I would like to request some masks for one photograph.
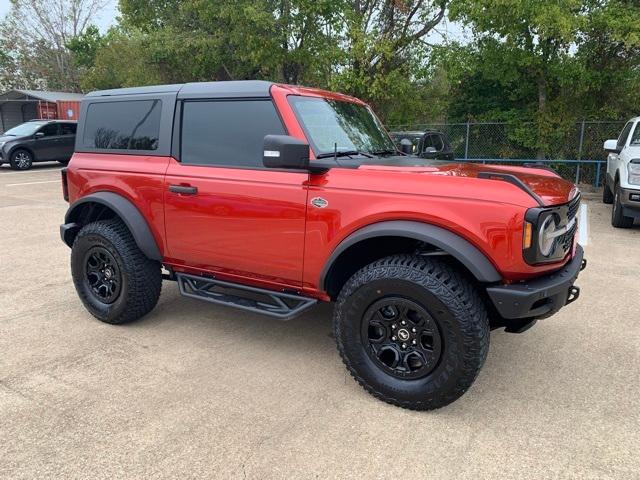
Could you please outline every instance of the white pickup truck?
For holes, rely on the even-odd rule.
[[[636,218],[640,219],[640,117],[636,117],[628,121],[617,140],[611,139],[604,142],[604,150],[608,153],[607,168],[603,193],[603,202],[607,204],[613,204],[611,222],[614,227],[623,228],[630,228]]]

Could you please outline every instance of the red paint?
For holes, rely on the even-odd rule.
[[[319,283],[321,272],[332,252],[343,239],[362,227],[385,220],[413,220],[441,226],[467,239],[488,257],[507,282],[528,278],[558,268],[561,263],[534,267],[526,264],[522,256],[523,217],[527,209],[537,205],[533,198],[518,187],[499,180],[477,180],[478,171],[510,172],[516,175],[549,205],[565,203],[572,197],[574,186],[550,172],[513,167],[463,164],[451,164],[438,167],[362,167],[358,169],[333,169],[322,175],[280,171],[184,165],[171,158],[108,154],[76,153],[67,171],[70,202],[95,191],[112,191],[126,197],[136,205],[147,220],[167,265],[178,271],[215,273],[221,277],[256,285],[302,290],[310,296],[328,299]],[[307,140],[287,100],[287,95],[306,95],[362,103],[352,97],[309,88],[275,85],[270,92],[289,135]],[[190,196],[168,192],[169,184],[196,186],[199,194]],[[328,207],[321,209],[310,206],[308,199],[319,195],[328,201]]]
[[[80,108],[80,101],[57,101],[57,118],[61,120],[78,120],[79,116]]]

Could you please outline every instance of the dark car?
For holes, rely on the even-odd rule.
[[[448,138],[446,134],[442,132],[431,130],[425,131],[407,131],[391,132],[390,134],[394,141],[403,152],[415,155],[421,158],[441,160],[454,160],[454,153]],[[404,141],[404,149],[403,146],[403,139]]]
[[[26,170],[31,168],[33,162],[50,161],[57,161],[64,164],[68,163],[74,151],[76,129],[77,125],[75,121],[43,120],[33,120],[17,126],[0,135],[0,164],[9,163],[14,170]]]

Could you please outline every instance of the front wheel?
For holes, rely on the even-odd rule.
[[[619,185],[616,185],[615,190],[612,212],[611,221],[612,226],[619,228],[631,228],[634,223],[634,218],[623,215],[623,208],[620,197],[621,193]]]
[[[12,169],[17,170],[26,170],[30,169],[33,163],[33,158],[32,154],[28,151],[23,149],[17,149],[11,154],[10,161],[10,165]]]
[[[449,264],[435,259],[404,255],[383,258],[363,268],[348,281],[339,295],[334,314],[334,330],[340,354],[352,376],[370,393],[381,400],[404,408],[426,410],[442,407],[459,398],[472,385],[486,358],[489,345],[489,324],[486,310],[482,300],[472,283]]]
[[[135,320],[145,315],[154,308],[159,298],[162,283],[161,268],[159,262],[148,259],[139,249],[126,225],[118,219],[111,219],[88,224],[81,229],[74,241],[71,254],[72,277],[78,294],[84,305],[93,316],[106,323],[119,324]]]

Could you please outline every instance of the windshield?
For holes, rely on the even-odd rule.
[[[339,151],[357,151],[369,153],[395,152],[396,148],[392,141],[370,109],[364,106],[348,102],[313,97],[289,96],[290,102],[314,150],[316,155],[333,153],[335,149]]]
[[[35,134],[36,132],[43,124],[42,122],[28,122],[19,125],[6,131],[3,135],[18,136],[26,136]]]

